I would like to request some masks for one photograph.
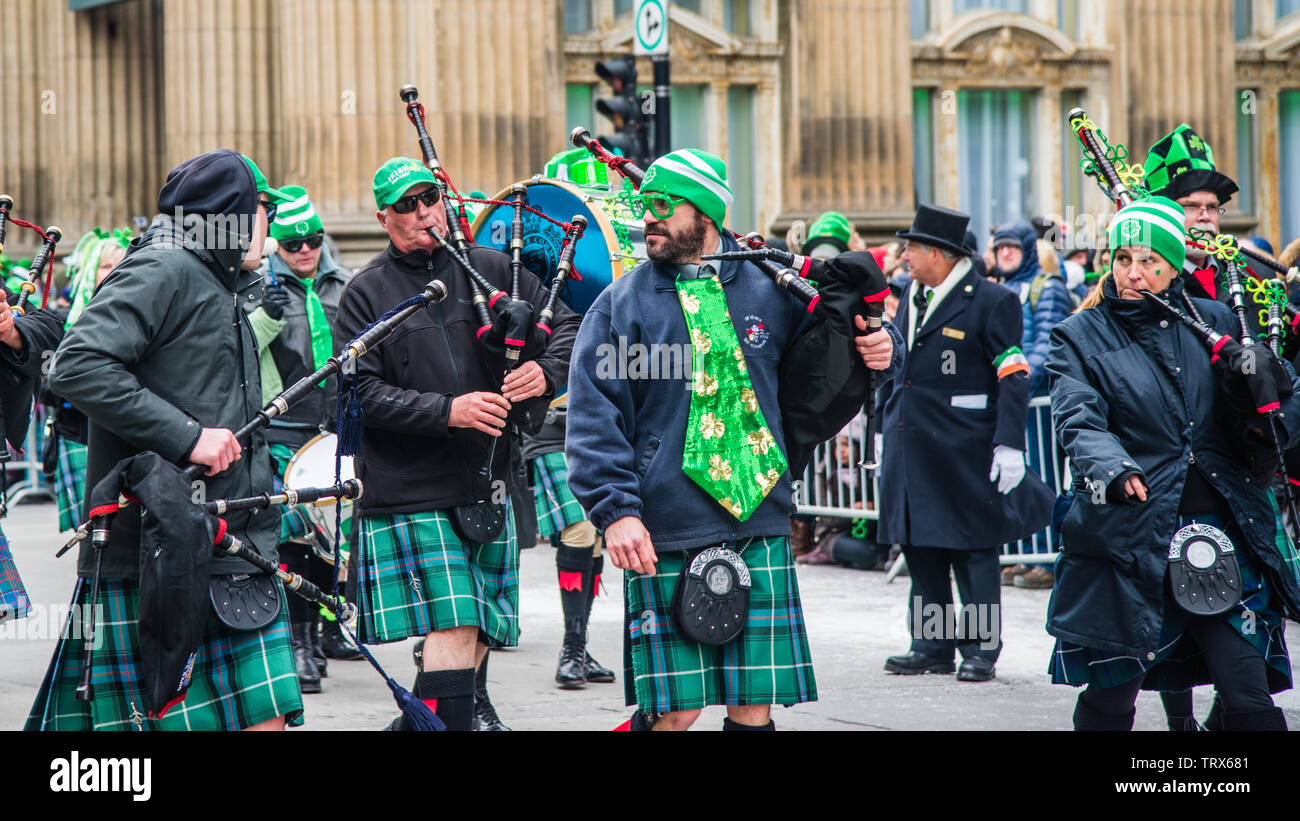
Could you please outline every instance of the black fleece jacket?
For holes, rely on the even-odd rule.
[[[342,346],[395,305],[420,292],[429,279],[439,278],[448,288],[448,298],[423,310],[357,362],[357,384],[366,423],[356,469],[366,488],[359,505],[364,514],[412,513],[443,509],[491,497],[493,481],[481,474],[493,437],[476,430],[448,427],[451,402],[457,396],[479,391],[499,393],[504,379],[500,356],[486,356],[475,335],[478,326],[467,277],[443,248],[402,254],[391,244],[354,275],[340,299],[335,344]],[[548,401],[567,383],[569,358],[581,318],[558,301],[549,348],[536,360],[547,377],[547,393],[532,402]],[[509,257],[493,249],[475,246],[469,252],[470,263],[497,288],[509,290],[510,276]],[[525,270],[520,283],[520,296],[539,310],[549,294],[534,275]],[[504,481],[508,476],[511,436],[497,438],[490,477]]]

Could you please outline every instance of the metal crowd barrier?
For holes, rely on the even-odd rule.
[[[43,412],[34,411],[24,443],[23,453],[10,455],[17,457],[2,465],[6,473],[20,472],[21,477],[18,481],[8,486],[6,497],[9,506],[16,505],[28,496],[44,496],[50,501],[56,501],[55,492],[46,480],[42,472],[41,454],[44,439],[43,435],[45,420]]]
[[[839,436],[817,447],[801,480],[795,483],[794,500],[798,514],[837,518],[877,520],[880,516],[875,501],[879,499],[878,470],[871,475],[857,466],[865,446],[865,426],[860,415]],[[1068,487],[1069,477],[1067,460],[1055,443],[1051,421],[1049,397],[1038,397],[1030,400],[1026,431],[1026,452],[1031,470],[1036,471],[1054,494],[1059,495],[1063,487]],[[1053,528],[1049,526],[1028,538],[1002,546],[1000,561],[1004,564],[1053,562],[1056,557]],[[890,454],[886,449],[881,455],[882,461],[888,459]],[[1046,476],[1042,468],[1045,464],[1049,468]]]

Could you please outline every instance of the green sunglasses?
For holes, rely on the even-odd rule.
[[[686,202],[685,198],[657,195],[636,195],[631,200],[631,208],[633,219],[642,220],[645,214],[648,210],[656,219],[665,220],[672,216],[676,206]]]

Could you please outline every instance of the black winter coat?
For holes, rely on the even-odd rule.
[[[1168,545],[1177,529],[1180,504],[1189,470],[1194,464],[1225,501],[1248,544],[1236,546],[1256,555],[1291,618],[1299,612],[1300,590],[1278,551],[1277,540],[1284,539],[1272,492],[1252,478],[1241,462],[1240,448],[1221,425],[1227,411],[1203,343],[1181,323],[1166,318],[1153,303],[1120,300],[1108,280],[1102,304],[1071,316],[1054,328],[1047,366],[1051,382],[1051,407],[1057,438],[1069,457],[1075,485],[1074,500],[1062,527],[1063,549],[1048,610],[1047,632],[1064,640],[1109,652],[1143,658],[1158,649],[1163,614]],[[1149,490],[1146,503],[1107,503],[1109,485],[1136,467]],[[1198,310],[1219,332],[1236,336],[1240,325],[1227,307],[1211,300],[1193,299]],[[1300,429],[1300,381],[1293,379],[1298,391],[1282,404],[1283,423],[1293,444]],[[1176,279],[1165,294],[1172,303],[1181,304],[1183,282]]]
[[[365,425],[356,471],[366,490],[358,505],[365,514],[428,512],[489,498],[495,489],[480,474],[493,438],[479,430],[448,427],[451,402],[456,396],[479,391],[500,393],[505,372],[495,370],[502,357],[496,356],[491,370],[475,333],[479,325],[471,300],[468,278],[443,248],[402,254],[391,244],[351,278],[340,301],[335,329],[336,345],[345,344],[370,323],[402,301],[419,293],[430,279],[438,278],[448,287],[448,296],[405,322],[391,336],[357,361],[357,378]],[[548,349],[536,360],[548,379],[548,393],[532,402],[550,401],[567,382],[569,357],[581,318],[558,301]],[[488,247],[474,246],[469,251],[470,263],[494,286],[508,291],[510,285],[509,257]],[[511,452],[510,437],[504,434],[495,444],[491,474],[494,481],[507,481]],[[539,310],[549,293],[527,269],[520,278],[520,296]]]
[[[159,215],[144,236],[133,241],[125,259],[107,278],[57,350],[49,387],[90,418],[86,476],[87,494],[123,458],[151,450],[177,465],[185,465],[203,427],[238,430],[262,408],[256,341],[242,306],[260,280],[255,273],[239,270],[247,240],[256,206],[256,183],[239,153],[221,149],[193,159],[173,170],[159,198]],[[200,479],[205,499],[245,497],[273,490],[269,454],[261,431],[243,446],[241,458],[220,474]],[[140,517],[134,509],[114,516],[101,572],[105,578],[137,578],[139,570]],[[236,511],[225,515],[231,534],[278,564],[279,511]],[[227,556],[212,559],[212,575],[259,572],[242,560]],[[83,542],[77,570],[83,578],[93,573],[93,550],[88,539]],[[178,208],[189,224],[179,226],[170,215]]]
[[[884,443],[880,473],[881,496],[878,541],[955,549],[987,549],[1031,535],[1049,523],[1053,495],[1031,468],[1018,486],[1005,496],[988,477],[996,444],[1024,451],[1030,377],[1022,370],[999,379],[995,359],[1022,341],[1022,308],[1014,293],[969,271],[928,314],[899,372],[879,392]],[[903,294],[895,321],[905,341],[913,318],[912,293],[920,284],[913,282]]]

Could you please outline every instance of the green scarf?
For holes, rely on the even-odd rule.
[[[332,335],[323,306],[314,289],[315,279],[300,279],[306,290],[306,311],[312,347],[314,369],[319,370],[331,356],[333,344]]]
[[[679,280],[675,283],[692,341],[692,370],[694,378],[684,450],[683,471],[741,522],[749,519],[786,470],[788,465],[764,418],[747,372],[747,365],[717,275],[690,280]]]

